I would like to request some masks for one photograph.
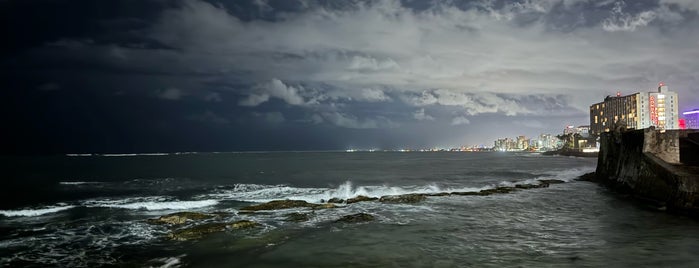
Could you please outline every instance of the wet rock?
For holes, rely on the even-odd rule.
[[[295,213],[290,213],[285,215],[286,217],[285,221],[296,222],[304,222],[310,220],[310,213],[303,213],[293,212]]]
[[[250,211],[271,210],[275,210],[292,208],[303,207],[308,207],[313,205],[303,200],[275,200],[266,203],[248,206],[240,209],[242,211]]]
[[[187,221],[208,219],[215,217],[215,215],[207,214],[196,212],[178,212],[176,213],[164,215],[158,218],[152,219],[148,219],[147,222],[153,224],[183,224],[187,222]]]
[[[334,208],[338,207],[336,205],[332,203],[316,204],[309,203],[308,207],[312,208],[313,209],[325,209]]]
[[[203,224],[195,226],[188,228],[177,230],[169,234],[168,238],[179,241],[184,241],[201,238],[209,234],[230,230],[234,230],[245,229],[255,227],[259,225],[258,223],[246,220],[242,220],[231,223],[211,223]]]
[[[448,196],[452,194],[448,192],[439,192],[441,193],[437,193],[423,194],[426,196]]]
[[[515,188],[513,187],[497,187],[497,188],[482,190],[479,193],[478,191],[478,195],[484,196],[488,195],[497,194],[502,194],[509,193],[515,190]]]
[[[394,195],[382,196],[379,200],[380,202],[387,203],[415,203],[423,201],[427,198],[424,194],[405,194],[403,195]]]
[[[551,184],[555,184],[564,183],[566,182],[562,180],[552,179],[545,179],[543,180],[539,180],[539,182],[544,183]]]
[[[364,213],[359,213],[357,214],[347,215],[335,221],[336,222],[341,223],[339,222],[346,223],[354,223],[365,222],[374,220],[374,216],[370,214]]]
[[[513,187],[496,187],[498,188],[488,189],[482,190],[478,192],[452,192],[451,195],[474,196],[485,196],[495,194],[502,194],[509,193],[515,190],[517,188]]]
[[[306,208],[319,209],[336,208],[335,204],[329,203],[319,204],[309,203],[305,201],[301,200],[276,200],[265,203],[244,207],[239,210],[240,213],[248,213],[257,211],[276,210],[294,208]]]
[[[327,203],[344,203],[345,200],[344,199],[336,198],[332,198],[328,200],[327,199]]]
[[[454,195],[468,196],[475,195],[482,195],[478,192],[452,192],[449,194]]]
[[[595,172],[591,172],[589,173],[584,174],[580,176],[575,180],[584,181],[597,181],[596,173]]]
[[[363,195],[359,195],[359,196],[352,198],[347,199],[346,202],[347,204],[358,203],[356,202],[373,201],[378,200],[378,198],[372,197],[368,197]]]
[[[515,188],[522,189],[528,189],[541,188],[545,188],[549,187],[549,184],[544,182],[537,184],[517,184],[516,183]]]

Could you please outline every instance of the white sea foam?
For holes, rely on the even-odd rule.
[[[94,200],[86,201],[82,204],[87,207],[100,207],[115,208],[139,210],[181,210],[206,207],[216,205],[220,201],[211,199],[205,200],[186,201],[176,200],[166,197],[156,196],[154,197],[146,197],[130,198],[115,200]]]
[[[0,214],[9,217],[31,217],[54,213],[65,210],[71,209],[76,206],[69,205],[64,206],[54,206],[42,208],[34,209],[10,210],[0,210]]]
[[[102,154],[99,156],[112,157],[121,157],[140,156],[160,156],[169,155],[169,153],[132,153],[130,154]]]
[[[75,185],[92,184],[98,184],[102,182],[94,182],[76,181],[65,181],[63,182],[59,182],[59,184],[64,185]]]

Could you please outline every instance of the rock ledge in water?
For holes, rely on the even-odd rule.
[[[382,196],[379,200],[380,202],[387,203],[415,203],[423,201],[427,198],[424,194],[404,194],[402,195],[392,195]]]
[[[369,197],[362,195],[360,195],[353,198],[350,198],[346,200],[346,203],[349,204],[355,203],[359,202],[372,201],[378,200],[378,198],[373,197]]]
[[[290,213],[285,215],[286,217],[285,221],[296,222],[304,222],[310,220],[310,213],[303,213],[293,212],[295,213]]]
[[[148,219],[147,222],[153,224],[183,224],[188,221],[195,220],[200,220],[207,219],[215,217],[215,215],[206,214],[197,212],[178,212],[175,213],[164,215],[154,219]]]
[[[314,209],[335,208],[336,206],[331,203],[321,204],[317,204],[309,203],[305,201],[301,200],[275,200],[266,203],[248,206],[240,209],[241,212],[250,212],[268,210],[276,210],[292,208],[297,208],[306,207]]]
[[[255,227],[259,225],[258,223],[246,220],[242,220],[231,223],[208,223],[195,226],[188,228],[177,230],[169,234],[168,237],[173,240],[184,241],[201,238],[209,234],[218,232],[222,232],[228,230],[234,230],[245,229]]]
[[[341,223],[339,222],[348,223],[353,223],[366,222],[374,220],[375,217],[373,215],[365,213],[356,213],[358,214],[347,215],[335,221],[336,222]]]

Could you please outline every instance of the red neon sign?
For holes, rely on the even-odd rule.
[[[658,124],[658,117],[656,107],[655,98],[652,96],[651,95],[649,100],[650,108],[650,115],[652,123],[657,126]]]
[[[686,129],[686,124],[685,119],[680,118],[679,120],[678,118],[679,128],[682,129]]]

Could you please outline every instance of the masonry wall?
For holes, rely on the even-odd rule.
[[[688,212],[695,215],[699,215],[699,172],[693,167],[689,167],[680,163],[680,139],[687,134],[682,131],[669,131],[661,132],[650,129],[644,129],[618,133],[602,133],[600,140],[600,148],[596,173],[596,177],[614,188],[631,194],[638,198],[654,202],[671,210]]]

